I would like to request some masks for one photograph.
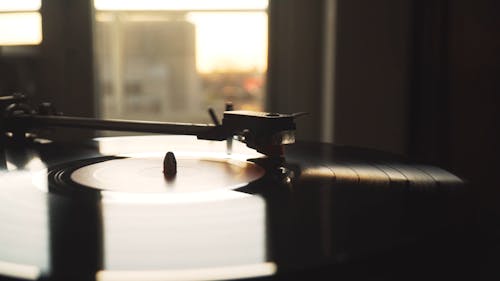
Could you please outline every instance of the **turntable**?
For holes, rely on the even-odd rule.
[[[435,273],[437,263],[443,268],[461,258],[459,254],[462,201],[466,191],[463,181],[454,175],[437,167],[410,163],[398,156],[371,150],[320,143],[294,142],[295,119],[302,114],[284,114],[226,110],[222,122],[213,117],[214,124],[187,124],[95,119],[61,116],[47,103],[33,110],[24,96],[0,97],[3,116],[1,120],[0,183],[0,276],[7,280],[233,280],[253,278],[269,280],[338,279],[392,280],[448,277],[448,269]],[[48,127],[65,127],[148,132],[160,134],[149,136],[110,137],[74,142],[37,138],[36,132]]]

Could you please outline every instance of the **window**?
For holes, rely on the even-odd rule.
[[[223,112],[225,102],[231,101],[237,109],[264,110],[267,63],[267,12],[268,0],[181,0],[141,1],[95,0],[95,51],[97,70],[98,96],[99,112],[101,117],[185,122],[210,122],[206,109],[212,107],[218,112]]]
[[[41,6],[41,0],[26,0],[22,1],[0,0],[0,46],[27,45],[36,45],[41,43],[42,39],[41,17],[38,11]]]

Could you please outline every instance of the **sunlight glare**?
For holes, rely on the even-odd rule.
[[[194,12],[188,14],[188,20],[192,22],[196,25],[196,45],[197,67],[198,71],[202,73],[206,73],[214,71],[257,71],[262,72],[266,71],[267,65],[267,12],[229,13],[198,13]]]

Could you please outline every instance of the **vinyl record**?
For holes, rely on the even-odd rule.
[[[240,143],[234,143],[232,154],[227,153],[225,143],[199,140],[194,137],[178,136],[107,137],[86,142],[68,143],[37,140],[25,144],[5,143],[0,174],[0,276],[14,279],[75,280],[233,280],[249,278],[282,279],[324,278],[365,276],[365,269],[386,260],[422,259],[421,249],[429,249],[436,256],[449,250],[441,240],[453,231],[460,215],[453,211],[464,190],[464,183],[454,175],[436,167],[411,164],[397,156],[371,150],[316,143],[298,143],[286,146],[284,159],[269,159]],[[178,169],[173,177],[165,177],[163,162],[166,152],[174,152]]]

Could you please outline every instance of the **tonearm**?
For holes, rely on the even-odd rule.
[[[211,109],[210,114],[214,124],[200,124],[120,120],[102,119],[66,116],[56,111],[50,103],[43,103],[34,108],[29,105],[26,96],[19,94],[14,95],[0,97],[0,109],[3,113],[0,122],[0,133],[12,135],[24,135],[34,129],[53,127],[66,127],[101,130],[140,132],[185,135],[193,135],[200,139],[221,141],[235,138],[261,153],[270,156],[281,156],[283,145],[295,142],[295,118],[304,113],[285,114],[236,110],[224,112],[221,123]]]

